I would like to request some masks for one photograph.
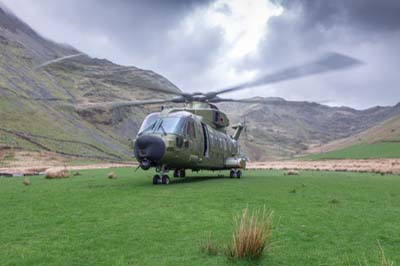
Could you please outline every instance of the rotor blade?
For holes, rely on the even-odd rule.
[[[123,107],[138,106],[149,105],[153,104],[170,103],[174,102],[174,101],[170,99],[168,100],[156,100],[136,101],[123,101],[113,102],[95,103],[91,103],[76,105],[74,106],[78,109],[82,109],[83,110],[87,109],[106,108],[114,108]]]
[[[211,99],[207,101],[211,103],[230,102],[247,103],[264,103],[267,101],[264,99],[236,99],[218,98]]]
[[[265,75],[258,78],[252,81],[243,83],[220,90],[215,92],[205,93],[206,97],[213,98],[219,94],[231,92],[251,87],[270,84],[307,76],[343,69],[363,64],[358,60],[348,56],[337,53],[330,53],[313,62],[302,65],[289,68],[270,74]]]
[[[161,92],[167,94],[168,94],[179,96],[188,97],[191,95],[189,94],[177,91],[172,91],[167,89],[161,88],[151,87],[143,85],[142,88],[146,88],[145,89],[157,92]]]
[[[86,54],[82,53],[77,53],[79,54],[75,54],[66,56],[52,60],[46,62],[36,67],[35,66],[35,70],[37,70],[51,64],[56,63],[57,63],[64,60],[73,58],[78,57]]]
[[[215,98],[207,101],[213,103],[228,102],[247,103],[251,103],[272,104],[282,105],[289,104],[300,104],[308,102],[309,103],[313,103],[322,104],[332,102],[328,100],[314,101],[310,102],[306,101],[294,101],[290,100],[290,101],[280,98],[270,98],[250,99],[233,99],[221,98],[217,97]]]

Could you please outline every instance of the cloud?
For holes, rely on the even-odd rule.
[[[398,74],[400,55],[397,50],[400,44],[400,0],[346,0],[330,1],[308,0],[254,0],[250,1],[234,0],[215,0],[165,1],[161,0],[139,1],[117,0],[113,1],[99,0],[35,0],[2,0],[13,12],[46,37],[59,42],[68,43],[93,56],[112,60],[117,63],[151,69],[165,76],[186,91],[207,91],[223,87],[252,78],[259,74],[313,59],[321,52],[335,51],[359,58],[367,64],[357,69],[307,78],[239,92],[229,96],[236,97],[261,96],[278,96],[295,100],[331,100],[333,104],[364,108],[374,105],[394,104],[400,100],[399,79]]]
[[[368,0],[340,1],[292,0],[293,1],[274,1],[285,9],[280,16],[271,18],[267,26],[263,41],[260,45],[258,53],[247,58],[241,67],[245,69],[255,69],[261,71],[271,71],[278,68],[311,60],[319,54],[329,51],[337,51],[357,58],[367,63],[360,68],[307,78],[258,89],[263,95],[282,96],[290,99],[311,100],[331,100],[333,104],[342,105],[350,105],[355,107],[364,108],[374,105],[394,104],[400,101],[400,91],[398,86],[400,78],[394,69],[399,69],[400,55],[395,48],[400,46],[400,19],[396,14],[400,13],[398,1],[372,1]]]

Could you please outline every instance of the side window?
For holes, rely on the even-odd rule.
[[[195,130],[194,121],[190,120],[187,121],[186,132],[187,136],[188,136],[192,139],[196,138],[196,134]]]
[[[214,111],[214,115],[213,119],[214,117],[214,122],[219,122],[220,118],[220,113],[218,111]]]

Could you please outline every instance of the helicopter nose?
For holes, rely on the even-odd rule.
[[[146,162],[145,165],[147,165],[149,161],[153,163],[157,162],[161,160],[165,153],[165,146],[164,142],[160,137],[149,135],[142,135],[136,139],[135,146],[135,155],[138,161],[142,164],[141,162]]]

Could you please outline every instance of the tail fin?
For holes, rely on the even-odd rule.
[[[232,137],[233,139],[238,140],[243,129],[244,129],[244,125],[241,123],[239,123],[235,125],[231,128],[235,129],[235,131]]]

